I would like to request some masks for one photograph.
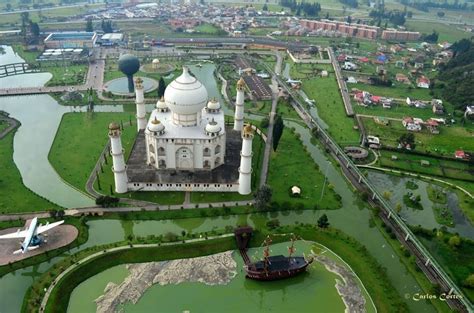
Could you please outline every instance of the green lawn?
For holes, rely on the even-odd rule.
[[[469,33],[458,29],[453,25],[449,25],[441,23],[422,21],[408,20],[405,25],[408,30],[417,31],[428,34],[430,34],[434,31],[438,31],[439,35],[438,41],[440,42],[447,41],[451,43],[455,43],[454,42],[464,38],[469,38],[472,36]]]
[[[353,84],[348,84],[348,89],[356,88],[360,90],[366,91],[374,95],[394,98],[405,99],[409,96],[411,99],[424,100],[431,100],[433,97],[429,93],[429,89],[415,88],[411,88],[405,84],[395,82],[393,86],[389,87],[377,86],[366,84],[361,83]]]
[[[447,160],[437,158],[428,156],[423,156],[405,153],[401,153],[392,151],[380,150],[381,155],[378,160],[378,165],[384,167],[388,167],[422,174],[466,180],[474,182],[474,178],[472,174],[474,167],[467,162],[463,161]],[[421,161],[428,161],[430,165],[421,165]],[[393,161],[392,156],[395,156],[397,159]]]
[[[322,209],[339,209],[341,204],[339,198],[330,185],[326,184],[324,176],[319,169],[298,138],[292,133],[290,129],[285,128],[276,152],[272,152],[268,177],[268,184],[272,187],[273,193],[272,200],[283,204],[288,203],[293,206],[297,206],[301,205],[307,208],[312,208],[316,205]],[[301,197],[298,198],[290,197],[290,188],[295,185],[301,188],[302,192]],[[321,199],[321,197],[324,187],[324,193]]]
[[[13,160],[13,144],[14,132],[10,132],[7,136],[0,140],[0,171],[1,175],[0,180],[0,213],[14,213],[23,212],[42,211],[50,209],[58,209],[58,206],[37,195],[23,185],[21,176]]]
[[[329,127],[328,131],[337,142],[341,144],[355,143],[359,143],[359,132],[353,128],[355,124],[354,118],[347,117],[342,99],[338,87],[335,76],[332,72],[329,77],[323,78],[315,78],[303,81],[303,88],[309,99],[316,99],[316,107],[319,115]]]
[[[473,137],[474,131],[460,126],[446,126],[440,125],[440,134],[436,135],[429,132],[428,130],[424,129],[420,132],[416,132],[415,135],[416,151],[425,153],[429,153],[433,155],[437,154],[445,156],[453,157],[456,150],[474,151],[474,140],[467,140]],[[374,135],[381,138],[382,144],[386,146],[397,147],[399,138],[403,134],[407,133],[401,122],[391,120],[388,126],[380,125],[374,122],[373,118],[361,118],[367,133],[367,135]]]
[[[108,140],[108,124],[113,121],[119,122],[123,122],[125,128],[122,135],[122,142],[124,147],[130,147],[135,138],[136,132],[134,115],[130,113],[68,113],[63,115],[62,119],[48,157],[51,164],[63,179],[80,190],[85,191],[85,185],[88,178]],[[132,119],[133,125],[129,127],[129,119]],[[104,165],[104,170],[112,165]],[[130,153],[130,149],[125,149],[126,153]],[[72,133],[76,134],[73,136],[69,135]]]
[[[204,23],[194,28],[194,30],[200,33],[209,34],[213,35],[218,34],[224,32],[221,29],[209,23]]]
[[[432,111],[431,106],[427,106],[427,107],[423,109],[414,107],[410,107],[404,103],[398,104],[393,105],[391,109],[386,109],[379,105],[372,106],[366,107],[361,106],[354,102],[353,104],[354,111],[358,114],[376,116],[388,117],[402,119],[408,116],[420,118],[424,120],[431,118],[437,118],[441,117],[444,118],[447,116],[443,116],[435,115]]]

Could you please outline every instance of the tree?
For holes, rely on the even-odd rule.
[[[34,22],[31,22],[30,20],[30,26],[29,24],[31,34],[36,38],[39,37],[40,33],[40,29],[38,23]]]
[[[264,185],[259,188],[255,194],[254,198],[255,200],[255,205],[258,209],[262,209],[266,207],[267,205],[271,200],[272,195],[272,191],[270,187],[268,185]]]
[[[438,11],[437,14],[438,17],[441,18],[445,16],[445,12],[441,11]]]
[[[7,3],[5,8],[7,12],[8,11],[11,11],[12,9],[12,5],[9,3]]]
[[[88,19],[86,23],[86,27],[85,31],[88,32],[93,32],[93,26],[92,19]]]
[[[463,285],[468,288],[474,288],[474,274],[471,274],[464,280]]]
[[[391,196],[392,198],[392,194],[391,192],[386,190],[386,191],[383,192],[383,195],[384,199],[389,200],[390,200]]]
[[[269,120],[268,117],[263,118],[260,122],[260,127],[262,128],[266,128],[264,129],[268,128],[269,124]]]
[[[55,209],[51,209],[50,211],[49,209],[49,214],[51,218],[56,218],[57,214],[57,210]]]
[[[65,216],[65,211],[62,209],[61,209],[57,211],[57,216],[60,220],[61,219]]]
[[[346,22],[350,24],[352,23],[352,18],[349,14],[346,19]]]
[[[275,121],[273,131],[273,140],[272,138],[273,144],[273,150],[276,151],[280,140],[283,133],[284,125],[283,120],[280,115],[277,114],[275,118]]]
[[[113,32],[112,21],[110,20],[102,20],[101,25],[101,27],[105,34],[106,33],[111,33]]]
[[[461,242],[461,238],[457,235],[454,235],[450,237],[448,242],[451,247],[456,248],[460,246]]]
[[[318,219],[317,224],[319,228],[324,228],[322,229],[328,228],[330,224],[328,220],[328,218],[326,214],[324,214]]]
[[[268,11],[268,7],[267,3],[265,3],[262,8],[262,11]]]
[[[166,88],[166,84],[162,76],[161,78],[160,76],[158,88],[157,91],[159,100],[160,99],[164,96],[164,93]]]

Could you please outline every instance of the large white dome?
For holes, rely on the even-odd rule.
[[[197,113],[203,109],[206,105],[208,100],[208,94],[206,89],[202,83],[190,74],[187,67],[183,67],[183,73],[168,85],[165,91],[164,96],[165,102],[169,109],[174,113],[187,115],[190,114]]]

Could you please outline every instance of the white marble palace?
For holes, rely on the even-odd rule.
[[[117,194],[129,191],[186,191],[237,192],[248,195],[251,191],[251,174],[253,129],[249,126],[243,126],[244,90],[244,83],[242,79],[237,83],[237,93],[234,126],[226,128],[223,110],[216,99],[210,99],[205,86],[184,67],[182,74],[167,86],[163,98],[159,99],[147,122],[142,81],[139,77],[135,81],[138,135],[128,161],[125,165],[120,138],[121,133],[116,124],[110,126],[109,133],[111,140],[111,152],[114,163],[113,167]]]

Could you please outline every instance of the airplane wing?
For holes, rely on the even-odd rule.
[[[25,238],[27,236],[28,232],[28,230],[19,231],[21,230],[18,231],[13,233],[2,235],[0,235],[0,239],[6,239],[21,238]]]
[[[36,230],[36,234],[40,234],[49,230],[64,223],[64,220],[61,221],[49,224],[43,225],[38,226]]]

